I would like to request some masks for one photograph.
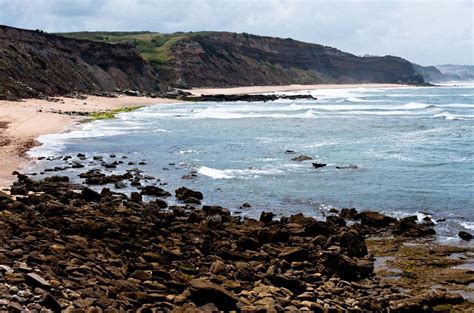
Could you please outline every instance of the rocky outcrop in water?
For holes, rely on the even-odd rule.
[[[138,52],[133,46],[124,44],[109,44],[84,40],[71,39],[42,32],[19,29],[0,25],[0,99],[11,99],[65,95],[73,93],[98,94],[106,94],[111,92],[148,93],[154,93],[158,91],[158,77],[154,70],[141,57]]]

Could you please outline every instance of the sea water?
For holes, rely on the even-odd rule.
[[[354,207],[360,210],[375,210],[397,217],[417,214],[420,218],[428,214],[434,220],[447,220],[437,223],[437,231],[443,240],[456,240],[458,230],[474,231],[474,92],[473,85],[433,87],[407,87],[380,89],[357,88],[353,89],[309,90],[289,94],[312,94],[317,100],[280,100],[269,102],[216,102],[161,104],[118,115],[115,119],[94,121],[68,133],[44,136],[40,138],[44,145],[31,151],[32,156],[74,155],[81,153],[104,156],[104,160],[113,160],[108,155],[128,156],[127,162],[108,172],[123,173],[134,166],[126,165],[128,161],[145,161],[146,165],[138,166],[145,174],[159,177],[161,181],[149,181],[160,185],[171,192],[178,187],[185,186],[203,192],[205,204],[224,206],[240,214],[257,217],[262,210],[271,211],[281,216],[302,212],[322,219],[330,208]],[[63,164],[59,161],[39,161],[30,170],[39,170]],[[77,173],[102,166],[94,163],[81,169],[62,172],[77,180]],[[291,160],[300,154],[314,158],[309,161],[300,162]],[[181,177],[195,171],[196,177],[190,180]],[[311,162],[324,163],[328,166],[316,169]],[[252,208],[241,208],[242,203],[250,203]],[[137,189],[129,187],[121,191],[130,192]]]

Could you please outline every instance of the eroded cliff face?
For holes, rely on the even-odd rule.
[[[90,94],[130,89],[145,92],[158,92],[158,78],[156,73],[141,57],[136,49],[132,46],[124,44],[111,44],[66,38],[37,31],[24,30],[0,25],[0,98],[9,99],[63,95],[75,92]]]
[[[204,86],[222,87],[227,86],[252,85],[268,85],[326,83],[397,83],[420,84],[424,83],[423,77],[414,70],[411,63],[401,58],[392,56],[378,57],[360,57],[329,47],[301,42],[293,40],[232,33],[212,32],[187,37],[176,42],[170,49],[171,60],[160,66],[160,75],[164,84],[193,87]]]

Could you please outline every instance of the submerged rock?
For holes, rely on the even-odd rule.
[[[308,160],[312,160],[313,158],[308,156],[302,155],[299,156],[291,159],[294,161],[300,161],[300,162]]]

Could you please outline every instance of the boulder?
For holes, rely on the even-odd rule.
[[[235,294],[216,284],[205,279],[194,279],[189,282],[191,295],[190,297],[194,303],[200,306],[212,303],[220,310],[223,311],[237,310],[240,300]]]
[[[261,212],[260,218],[259,220],[264,223],[270,223],[275,215],[271,212],[263,212],[265,211]]]
[[[143,195],[153,196],[160,197],[167,197],[172,195],[168,192],[158,187],[154,186],[146,186],[142,188],[141,193]]]
[[[473,238],[472,234],[469,233],[464,231],[460,231],[458,234],[458,235],[462,240],[469,241]]]
[[[185,187],[180,187],[182,188],[178,188],[175,192],[176,198],[179,200],[184,200],[187,198],[191,197],[199,200],[203,200],[203,195],[201,192],[192,190]]]
[[[382,214],[377,212],[369,211],[365,211],[356,215],[355,218],[356,218],[361,220],[361,224],[372,227],[378,228],[387,227],[392,223],[396,222],[396,219]]]

